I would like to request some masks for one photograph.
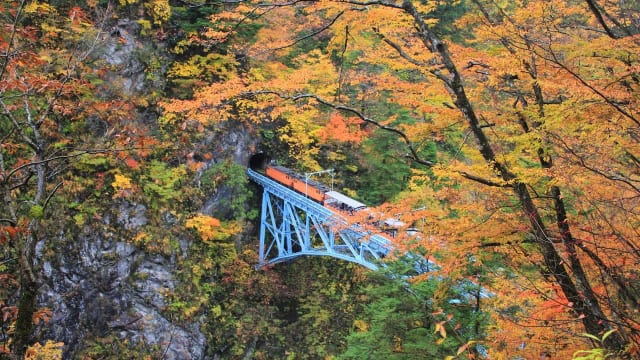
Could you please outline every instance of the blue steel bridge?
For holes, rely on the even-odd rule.
[[[394,250],[390,240],[379,234],[371,233],[357,224],[351,224],[343,217],[320,204],[275,181],[249,168],[247,172],[250,179],[264,188],[262,199],[260,229],[259,261],[257,268],[290,260],[302,256],[328,256],[356,263],[375,271],[384,264],[379,261]],[[477,304],[480,299],[495,296],[491,292],[468,280],[461,280],[458,285],[462,291],[461,297],[448,300],[453,304],[464,302]],[[412,254],[403,254],[414,261],[414,269],[419,273],[425,273],[437,267],[433,262]],[[486,359],[488,351],[479,343],[476,348]]]
[[[249,178],[264,189],[262,199],[260,227],[259,262],[257,268],[294,259],[301,256],[328,256],[356,263],[367,268],[375,270],[384,265],[381,260],[394,251],[392,242],[384,236],[369,231],[356,224],[350,223],[341,215],[250,168],[247,171]],[[451,303],[465,301],[475,303],[481,298],[494,297],[492,293],[469,280],[462,280],[457,283],[463,294],[462,299],[451,299]],[[429,272],[439,267],[435,263],[418,255],[404,253],[404,257],[413,263],[413,270],[419,274]]]
[[[381,265],[380,260],[388,255],[393,250],[391,241],[382,235],[368,231],[357,224],[351,224],[341,215],[281,184],[249,168],[247,171],[249,178],[264,189],[262,199],[260,227],[259,268],[289,260],[302,256],[328,256],[356,263],[375,271]]]

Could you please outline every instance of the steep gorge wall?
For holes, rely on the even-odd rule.
[[[168,301],[164,294],[176,290],[176,279],[173,272],[179,258],[187,256],[191,240],[186,234],[178,239],[180,249],[168,255],[147,252],[145,248],[134,245],[131,236],[148,224],[152,209],[146,204],[117,198],[109,208],[101,209],[100,217],[81,227],[70,225],[62,229],[56,239],[48,239],[39,243],[38,252],[44,275],[40,290],[40,305],[52,309],[52,318],[48,324],[40,328],[38,340],[51,339],[65,343],[64,358],[72,358],[82,353],[111,353],[116,359],[126,355],[117,353],[126,348],[136,348],[142,353],[161,355],[165,359],[206,359],[206,338],[200,329],[202,317],[187,324],[173,321],[167,313]],[[120,88],[113,92],[132,96],[144,94],[163,86],[164,73],[149,75],[139,56],[140,48],[151,47],[162,53],[162,44],[143,43],[137,36],[140,29],[135,22],[122,18],[106,35],[102,56],[115,70],[106,76],[105,81]],[[246,164],[254,139],[240,128],[231,127],[228,131],[212,133],[198,146],[214,149],[214,160],[232,157],[236,163]],[[210,198],[205,200],[201,212],[208,214],[214,213],[232,196],[223,186]],[[130,120],[154,124],[159,115],[152,109],[140,109],[139,119]],[[179,220],[169,213],[160,214],[169,227]],[[167,71],[164,67],[157,71]]]

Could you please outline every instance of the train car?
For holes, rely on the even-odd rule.
[[[333,207],[339,210],[349,212],[347,213],[352,213],[366,209],[367,207],[366,205],[345,195],[335,191],[330,191],[325,194],[325,198],[324,205],[327,206]]]
[[[267,154],[263,153],[257,153],[252,156],[249,164],[252,169],[263,173],[268,177],[285,186],[327,207],[347,213],[352,214],[367,209],[366,205],[358,201],[336,191],[322,184],[292,170],[286,167],[273,164]]]
[[[323,185],[315,181],[308,179],[292,170],[285,167],[272,165],[267,165],[265,171],[266,175],[272,179],[290,188],[295,190],[301,194],[322,204],[325,204],[326,193],[330,192],[330,189]]]
[[[367,208],[366,205],[338,192],[332,190],[326,186],[316,181],[311,180],[300,174],[286,167],[273,165],[267,165],[265,168],[265,174],[270,178],[325,206],[352,214]]]

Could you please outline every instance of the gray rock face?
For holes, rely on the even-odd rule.
[[[57,252],[55,259],[42,262],[46,281],[41,288],[41,304],[52,309],[53,316],[47,327],[47,337],[65,342],[65,358],[70,358],[81,349],[85,339],[117,335],[119,339],[135,343],[139,341],[162,348],[164,359],[203,359],[206,339],[200,331],[197,321],[184,328],[172,323],[161,311],[167,306],[163,293],[174,290],[175,284],[171,270],[175,267],[171,258],[146,254],[125,239],[119,239],[115,234],[99,233],[87,227],[74,239],[58,239],[58,243],[65,244],[65,248]],[[118,207],[117,221],[113,225],[134,231],[138,230],[147,223],[145,214],[147,210],[143,205],[123,202]],[[107,216],[102,221],[107,221],[111,217]]]
[[[105,38],[106,44],[104,59],[112,66],[120,68],[121,71],[111,74],[110,82],[118,80],[126,94],[142,93],[145,87],[145,78],[144,67],[140,60],[135,57],[137,49],[141,45],[136,36],[140,30],[140,26],[136,23],[127,19],[121,19],[118,23]]]
[[[145,213],[146,208],[140,204],[132,205],[126,202],[123,202],[120,207],[118,215],[118,222],[123,225],[125,229],[129,230],[133,230],[138,229],[143,226],[147,224],[147,219]]]

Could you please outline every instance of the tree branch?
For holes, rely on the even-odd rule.
[[[61,182],[59,182],[50,193],[47,197],[42,207],[44,208],[42,209],[46,209],[49,202],[52,197],[60,187],[63,183]]]
[[[39,161],[34,161],[27,163],[21,165],[11,170],[3,180],[2,178],[2,182],[8,182],[9,178],[22,169],[34,166],[45,164],[54,161],[74,158],[82,156],[91,154],[112,153],[128,151],[136,150],[149,149],[144,147],[133,147],[135,148],[115,149],[93,149],[83,150],[73,154],[55,156]],[[155,150],[158,148],[152,148]]]
[[[512,187],[509,183],[499,182],[479,177],[462,171],[458,171],[459,174],[463,177],[470,180],[489,186],[494,187],[507,188]]]
[[[0,69],[0,79],[2,79],[6,70],[9,60],[11,48],[14,44],[15,36],[18,26],[18,22],[26,2],[25,0],[22,0],[19,5],[14,19],[11,34],[8,41],[6,45],[6,50],[4,55],[3,53],[4,61]],[[1,93],[0,96],[1,98]]]
[[[290,43],[279,47],[269,49],[269,51],[275,51],[287,48],[321,33],[329,28],[344,14],[344,10],[339,12],[336,16],[323,26],[307,35],[301,37],[294,40]]]
[[[608,104],[625,117],[633,121],[636,125],[640,126],[640,120],[637,119],[632,115],[619,106],[616,102],[608,98],[608,97],[585,80],[582,77],[572,70],[556,57],[555,53],[550,49],[549,50],[550,56],[545,56],[536,52],[532,48],[532,51],[545,60],[550,61],[559,66],[569,74],[590,90],[602,99]]]
[[[372,6],[377,5],[398,9],[403,9],[403,8],[402,4],[400,4],[388,1],[356,1],[347,0],[343,1],[343,2],[354,5],[362,6],[366,7],[367,6]]]
[[[581,250],[601,269],[603,274],[605,274],[611,278],[617,286],[618,289],[621,293],[631,304],[634,309],[640,309],[640,304],[638,300],[625,284],[625,280],[618,275],[618,274],[605,264],[599,256],[585,246],[581,241],[577,241],[576,246]]]
[[[400,56],[412,64],[421,67],[427,66],[427,64],[419,61],[413,58],[402,49],[400,45],[387,38],[384,34],[381,33],[377,27],[373,28],[374,32],[378,35],[378,37],[390,46],[397,51]]]
[[[35,150],[37,149],[36,143],[29,137],[25,133],[17,120],[13,115],[6,105],[3,99],[0,97],[0,105],[2,108],[4,115],[9,118],[12,124],[14,129],[17,131],[28,146]]]
[[[417,163],[430,167],[434,166],[438,163],[427,160],[421,158],[414,147],[407,134],[396,128],[385,125],[374,119],[367,117],[360,111],[351,107],[330,102],[314,94],[302,94],[291,96],[274,91],[266,90],[260,91],[242,93],[242,97],[253,97],[259,95],[273,95],[286,100],[297,101],[303,99],[312,99],[321,104],[339,111],[343,111],[354,115],[364,122],[371,124],[385,131],[391,132],[401,137],[407,146],[410,152],[407,156]],[[458,174],[465,178],[488,186],[506,188],[512,185],[496,181],[484,178],[461,171],[457,171]]]
[[[589,8],[596,18],[598,22],[603,28],[605,32],[610,38],[614,39],[618,39],[621,37],[615,34],[614,34],[612,30],[610,29],[606,23],[602,14],[593,0],[585,0],[587,3]]]
[[[556,139],[561,147],[569,154],[574,157],[577,164],[590,171],[595,174],[599,175],[609,180],[614,181],[621,182],[625,184],[639,194],[640,194],[640,187],[633,183],[639,181],[630,179],[621,175],[617,175],[609,174],[590,165],[586,162],[584,158],[577,153],[574,149],[569,146],[563,138],[552,133],[548,133],[551,137]]]
[[[308,98],[313,99],[321,104],[335,109],[339,111],[343,111],[354,115],[363,121],[363,122],[371,124],[383,130],[394,133],[401,137],[408,147],[411,154],[411,158],[418,163],[428,166],[433,166],[437,163],[422,159],[417,152],[408,136],[402,131],[396,128],[385,125],[373,119],[368,117],[358,110],[348,106],[332,103],[314,94],[301,94],[290,97],[284,96],[280,94],[272,92],[272,93],[281,97],[288,98],[293,101]]]

